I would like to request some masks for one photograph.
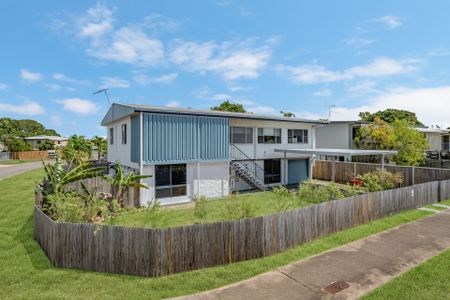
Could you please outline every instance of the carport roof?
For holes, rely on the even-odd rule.
[[[373,150],[351,149],[339,149],[319,148],[314,149],[276,149],[273,151],[282,153],[303,154],[329,155],[332,156],[341,156],[348,155],[355,156],[378,155],[396,155],[399,151],[389,150]]]

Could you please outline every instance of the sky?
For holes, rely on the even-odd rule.
[[[414,111],[425,125],[450,126],[450,34],[449,1],[299,1],[236,1],[232,0],[186,1],[40,1],[2,0],[0,4],[0,117],[29,118],[37,120],[64,135],[81,134],[88,136],[107,135],[99,123],[110,106],[104,94],[92,95],[98,89],[107,88],[111,102],[209,109],[225,100],[243,104],[249,112],[278,115],[282,111],[290,111],[303,118],[328,118],[331,106],[331,120],[357,120],[359,112],[395,108]]]

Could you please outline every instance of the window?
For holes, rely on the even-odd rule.
[[[308,142],[308,130],[304,129],[289,129],[288,132],[288,143],[295,144],[307,144]]]
[[[122,124],[121,129],[122,144],[126,144],[127,142],[127,124]]]
[[[252,144],[253,142],[253,128],[249,127],[231,127],[230,130],[230,142],[234,144]]]
[[[155,199],[174,197],[179,196],[183,196],[187,194],[186,189],[186,164],[178,164],[174,165],[161,165],[155,166]]]
[[[263,144],[261,143],[270,144],[280,144],[281,142],[281,129],[273,128],[258,128],[258,143]]]
[[[264,174],[265,172],[264,178],[265,184],[277,183],[281,182],[281,164],[280,159],[267,159],[269,160],[264,160]]]
[[[110,127],[112,128],[109,128],[109,141],[111,145],[114,143],[114,128]]]

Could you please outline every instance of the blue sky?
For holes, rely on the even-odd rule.
[[[359,111],[374,111],[390,107],[414,110],[426,124],[450,125],[450,35],[449,1],[350,1],[238,1],[228,0],[206,1],[113,1],[106,2],[82,1],[7,1],[0,2],[0,26],[2,41],[0,51],[0,116],[35,119],[63,134],[105,135],[105,131],[99,124],[109,105],[103,95],[91,95],[98,88],[108,87],[111,100],[116,102],[187,107],[206,109],[227,99],[244,104],[248,110],[257,113],[278,114],[280,110],[293,111],[298,117],[328,118],[328,106],[333,105],[331,119],[356,119]]]

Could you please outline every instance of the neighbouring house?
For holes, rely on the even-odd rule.
[[[141,189],[140,201],[143,206],[153,199],[158,199],[162,205],[168,204],[186,202],[199,195],[211,198],[225,196],[232,191],[251,189],[264,189],[270,185],[296,184],[309,178],[311,165],[309,162],[312,156],[303,154],[287,154],[286,158],[275,149],[314,149],[316,145],[316,129],[328,123],[325,121],[311,120],[245,113],[237,113],[139,105],[114,104],[110,108],[100,125],[107,127],[108,148],[108,162],[117,162],[139,173],[153,176],[143,181],[149,186],[149,190]]]
[[[423,133],[429,144],[429,148],[427,150],[427,157],[434,159],[439,159],[442,155],[446,156],[450,149],[450,132],[448,129],[432,128],[416,128],[419,132]]]
[[[24,140],[28,142],[31,146],[33,150],[38,150],[39,144],[40,144],[45,141],[50,141],[54,143],[56,149],[58,147],[63,147],[67,145],[68,141],[68,138],[64,137],[55,136],[51,136],[39,135],[40,136],[25,137]]]
[[[371,123],[362,121],[331,121],[328,123],[321,127],[316,129],[316,144],[317,148],[345,149],[356,149],[355,145],[354,140],[360,128]],[[349,155],[344,156],[339,156],[334,158],[340,161],[351,161],[352,157]],[[329,157],[319,157],[322,159],[332,159]]]

